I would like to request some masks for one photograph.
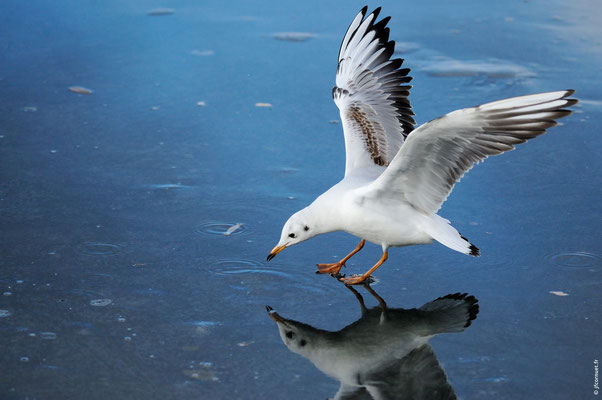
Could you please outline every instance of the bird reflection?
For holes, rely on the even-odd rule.
[[[361,318],[337,332],[322,330],[303,323],[283,318],[268,305],[269,316],[277,323],[281,339],[290,350],[308,359],[324,373],[340,381],[340,387],[334,399],[427,399],[432,400],[457,398],[428,340],[439,333],[463,332],[477,316],[479,309],[476,297],[458,293],[442,296],[416,309],[388,308],[384,300],[369,286],[365,285],[366,289],[379,301],[379,306],[370,309],[366,308],[363,298],[357,291],[348,286],[360,303],[362,314]]]

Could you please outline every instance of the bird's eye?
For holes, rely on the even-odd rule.
[[[310,228],[307,226],[305,226],[304,229],[304,231],[308,231]]]
[[[286,334],[287,338],[292,339],[294,337],[294,333],[291,331],[287,331]]]
[[[295,238],[296,236],[296,234],[292,233],[288,235],[290,238]]]
[[[307,343],[305,339],[301,339],[300,344],[301,347],[305,346]]]

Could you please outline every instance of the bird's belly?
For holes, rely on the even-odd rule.
[[[355,232],[349,232],[370,242],[381,245],[385,245],[389,247],[396,247],[420,244],[428,244],[432,243],[433,239],[422,231],[410,229],[407,225],[398,224],[396,225],[390,225],[376,230],[371,229]]]
[[[376,244],[390,246],[402,246],[418,244],[431,244],[433,240],[431,236],[425,233],[423,227],[429,217],[416,211],[415,209],[408,205],[398,203],[390,207],[383,208],[381,204],[375,209],[368,204],[355,204],[348,208],[350,218],[346,219],[347,221],[343,230],[354,235]]]

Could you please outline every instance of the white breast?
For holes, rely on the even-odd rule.
[[[356,192],[351,192],[343,201],[342,210],[344,231],[376,244],[391,247],[432,243],[432,237],[425,232],[424,227],[428,222],[428,216],[424,215],[405,202],[395,201],[384,201],[380,199],[373,199],[360,195]]]

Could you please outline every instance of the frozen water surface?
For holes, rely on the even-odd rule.
[[[0,8],[0,222],[1,226],[0,295],[0,399],[47,399],[334,398],[340,383],[286,347],[264,306],[269,305],[282,317],[334,333],[362,318],[357,296],[331,277],[314,275],[315,264],[339,259],[358,243],[347,234],[329,234],[286,250],[269,264],[264,259],[278,239],[283,221],[343,176],[344,160],[341,124],[331,97],[339,41],[363,2],[234,2],[62,1],[3,2]],[[602,274],[600,188],[602,104],[602,10],[597,1],[489,2],[467,1],[450,2],[382,1],[383,15],[391,15],[391,37],[402,43],[398,52],[414,75],[411,101],[421,123],[453,110],[515,95],[572,88],[580,100],[575,113],[545,135],[509,154],[489,159],[466,175],[440,212],[483,251],[478,260],[437,245],[392,249],[389,261],[375,273],[374,291],[392,309],[412,310],[447,294],[468,293],[478,298],[480,314],[463,333],[442,332],[422,347],[411,347],[398,372],[381,380],[419,378],[466,399],[578,399],[594,397],[594,359],[601,359],[600,310]],[[348,263],[347,273],[362,272],[380,256],[379,246],[369,245]],[[421,356],[438,367],[447,377],[414,368]],[[364,287],[357,289],[369,309],[380,304]],[[275,33],[298,33],[275,41]]]

